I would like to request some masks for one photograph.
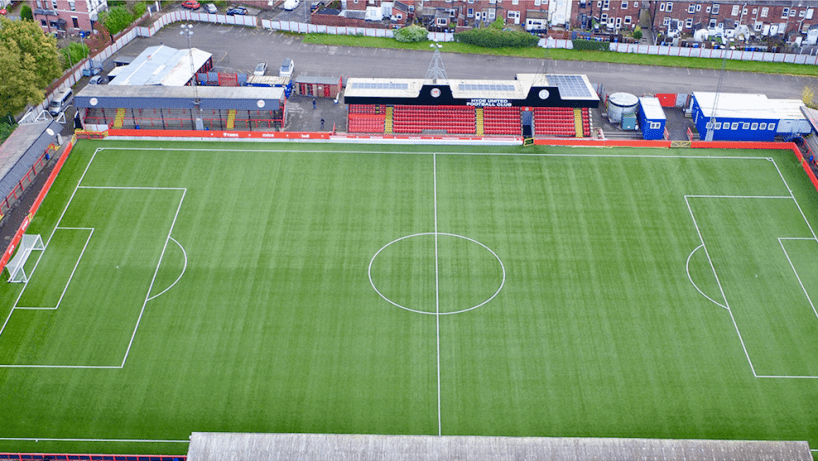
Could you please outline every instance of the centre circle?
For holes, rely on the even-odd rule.
[[[368,272],[370,282],[374,290],[385,300],[394,306],[415,313],[431,315],[445,315],[462,313],[479,308],[494,299],[503,288],[506,276],[505,268],[499,256],[487,246],[476,240],[457,234],[428,232],[404,236],[387,243],[376,252],[370,261]]]

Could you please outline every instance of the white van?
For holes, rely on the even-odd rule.
[[[65,109],[70,103],[73,97],[73,93],[71,89],[66,89],[57,95],[51,102],[48,107],[48,110],[51,115],[55,117],[65,110]]]

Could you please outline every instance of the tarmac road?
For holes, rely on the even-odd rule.
[[[241,72],[251,72],[259,61],[268,62],[270,74],[276,74],[281,61],[288,57],[295,60],[295,74],[304,73],[350,77],[396,77],[423,78],[433,55],[431,51],[396,50],[303,44],[300,36],[237,26],[194,23],[194,35],[191,40],[191,46],[213,53],[215,66]],[[548,61],[545,71],[551,73],[586,74],[592,83],[602,83],[608,93],[620,91],[641,95],[647,93],[689,93],[693,91],[716,91],[721,71],[566,61]],[[443,62],[449,78],[512,79],[517,73],[538,72],[544,65],[540,59],[446,53],[444,44]],[[761,93],[773,98],[800,98],[804,87],[809,83],[818,87],[818,78],[737,72],[725,72],[721,87],[722,92]],[[176,48],[187,48],[186,38],[179,34],[179,24],[167,26],[152,38],[137,38],[120,51],[121,55],[136,56],[147,47],[163,43]]]

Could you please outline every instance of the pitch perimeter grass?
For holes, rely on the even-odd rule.
[[[7,415],[0,431],[0,451],[185,453],[191,431],[284,432],[809,440],[818,440],[818,420],[810,404],[818,397],[818,320],[809,302],[818,298],[814,220],[818,199],[788,151],[740,151],[379,146],[80,141],[30,228],[50,240],[24,292],[19,284],[0,287],[0,317],[9,321],[0,337],[0,363],[17,367],[0,367],[0,413]],[[25,310],[20,307],[53,307],[57,310]]]

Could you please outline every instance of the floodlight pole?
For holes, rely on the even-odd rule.
[[[719,78],[716,91],[714,98],[710,121],[707,126],[707,129],[705,137],[705,141],[712,141],[714,136],[715,127],[716,119],[716,113],[720,91],[723,79],[725,73],[726,61],[726,57],[723,53],[723,58],[722,69]]]
[[[446,73],[439,50],[443,46],[436,42],[429,46],[434,49],[434,54],[425,78],[433,80],[436,85],[438,80],[447,80],[447,76]]]
[[[196,70],[194,64],[193,55],[190,41],[193,34],[193,24],[184,24],[180,26],[182,30],[179,34],[186,35],[189,54],[189,57],[191,72],[193,76],[192,80],[192,84],[194,92],[194,105],[197,110],[195,125],[197,130],[204,130],[201,114],[201,102],[198,93],[196,78]]]

